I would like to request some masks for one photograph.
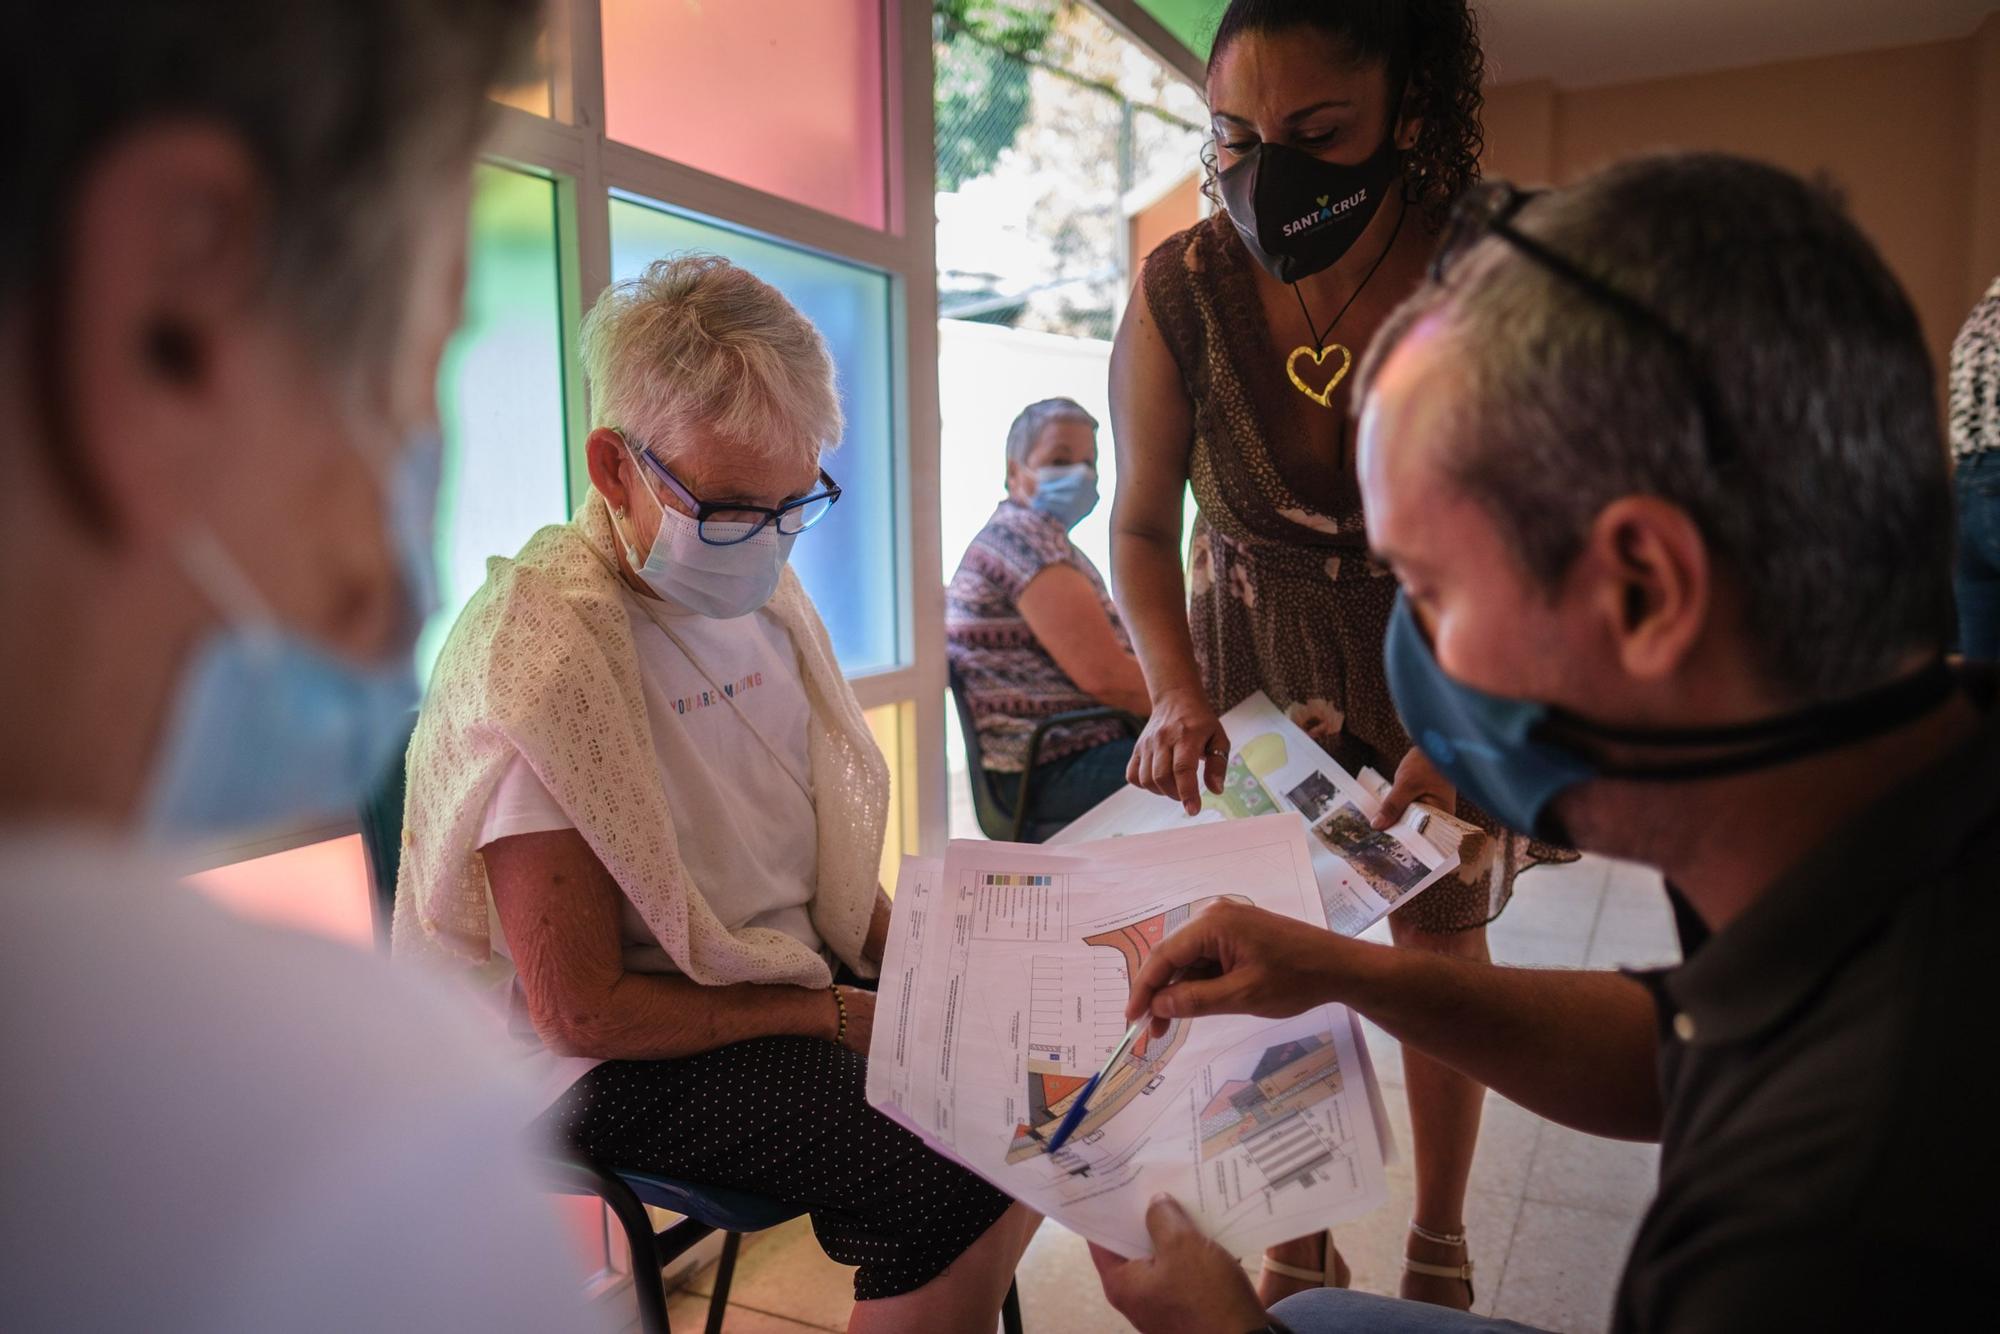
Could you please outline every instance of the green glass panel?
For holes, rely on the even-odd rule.
[[[485,578],[485,562],[491,555],[514,555],[537,527],[564,519],[568,513],[560,275],[555,185],[546,179],[495,166],[476,167],[465,321],[448,351],[441,372],[440,398],[446,445],[437,539],[443,605],[423,636],[419,660],[426,674],[459,609]]]
[[[1206,59],[1215,27],[1226,5],[1225,0],[1138,0],[1139,6],[1148,12],[1195,53]]]

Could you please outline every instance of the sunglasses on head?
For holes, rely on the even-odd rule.
[[[1432,283],[1448,285],[1450,273],[1462,257],[1489,236],[1495,236],[1535,264],[1630,323],[1645,328],[1669,350],[1687,382],[1701,417],[1705,450],[1711,465],[1721,470],[1743,456],[1709,377],[1705,374],[1692,344],[1667,320],[1644,303],[1595,276],[1516,226],[1514,220],[1543,191],[1523,190],[1501,180],[1472,186],[1454,206],[1432,261],[1430,276]]]

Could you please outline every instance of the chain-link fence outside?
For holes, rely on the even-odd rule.
[[[1125,202],[1135,189],[1197,169],[1206,116],[1198,93],[1077,0],[934,0],[940,315],[1084,337],[1109,338],[1135,259],[1125,253]]]

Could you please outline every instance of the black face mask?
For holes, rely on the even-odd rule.
[[[1229,217],[1252,256],[1277,279],[1288,284],[1331,267],[1353,246],[1369,225],[1398,175],[1401,154],[1391,135],[1370,158],[1357,165],[1333,164],[1286,145],[1265,143],[1217,176],[1220,189]]]

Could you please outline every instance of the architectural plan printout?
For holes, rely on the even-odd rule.
[[[1307,822],[1313,867],[1329,927],[1354,936],[1457,867],[1456,840],[1426,837],[1435,821],[1438,834],[1463,827],[1449,817],[1414,804],[1390,830],[1374,831],[1371,820],[1381,804],[1370,787],[1345,771],[1323,748],[1258,692],[1221,717],[1232,747],[1221,795],[1203,789],[1201,814],[1189,818],[1177,800],[1128,785],[1052,837],[1047,846],[1063,847],[1154,831],[1296,811]]]
[[[1379,1091],[1356,1020],[1342,1006],[1321,1007],[1286,1021],[1222,1015],[1173,1022],[1160,1038],[1145,1033],[1100,1084],[1077,1131],[1055,1155],[1045,1148],[1078,1092],[1120,1042],[1131,977],[1162,940],[1220,897],[1326,925],[1303,825],[1293,814],[1184,827],[1064,849],[954,840],[943,859],[903,859],[872,1034],[867,1090],[871,1104],[1006,1192],[1089,1239],[1134,1258],[1152,1253],[1142,1217],[1154,1194],[1173,1194],[1215,1240],[1240,1255],[1359,1216],[1386,1202],[1383,1163],[1391,1151]]]

